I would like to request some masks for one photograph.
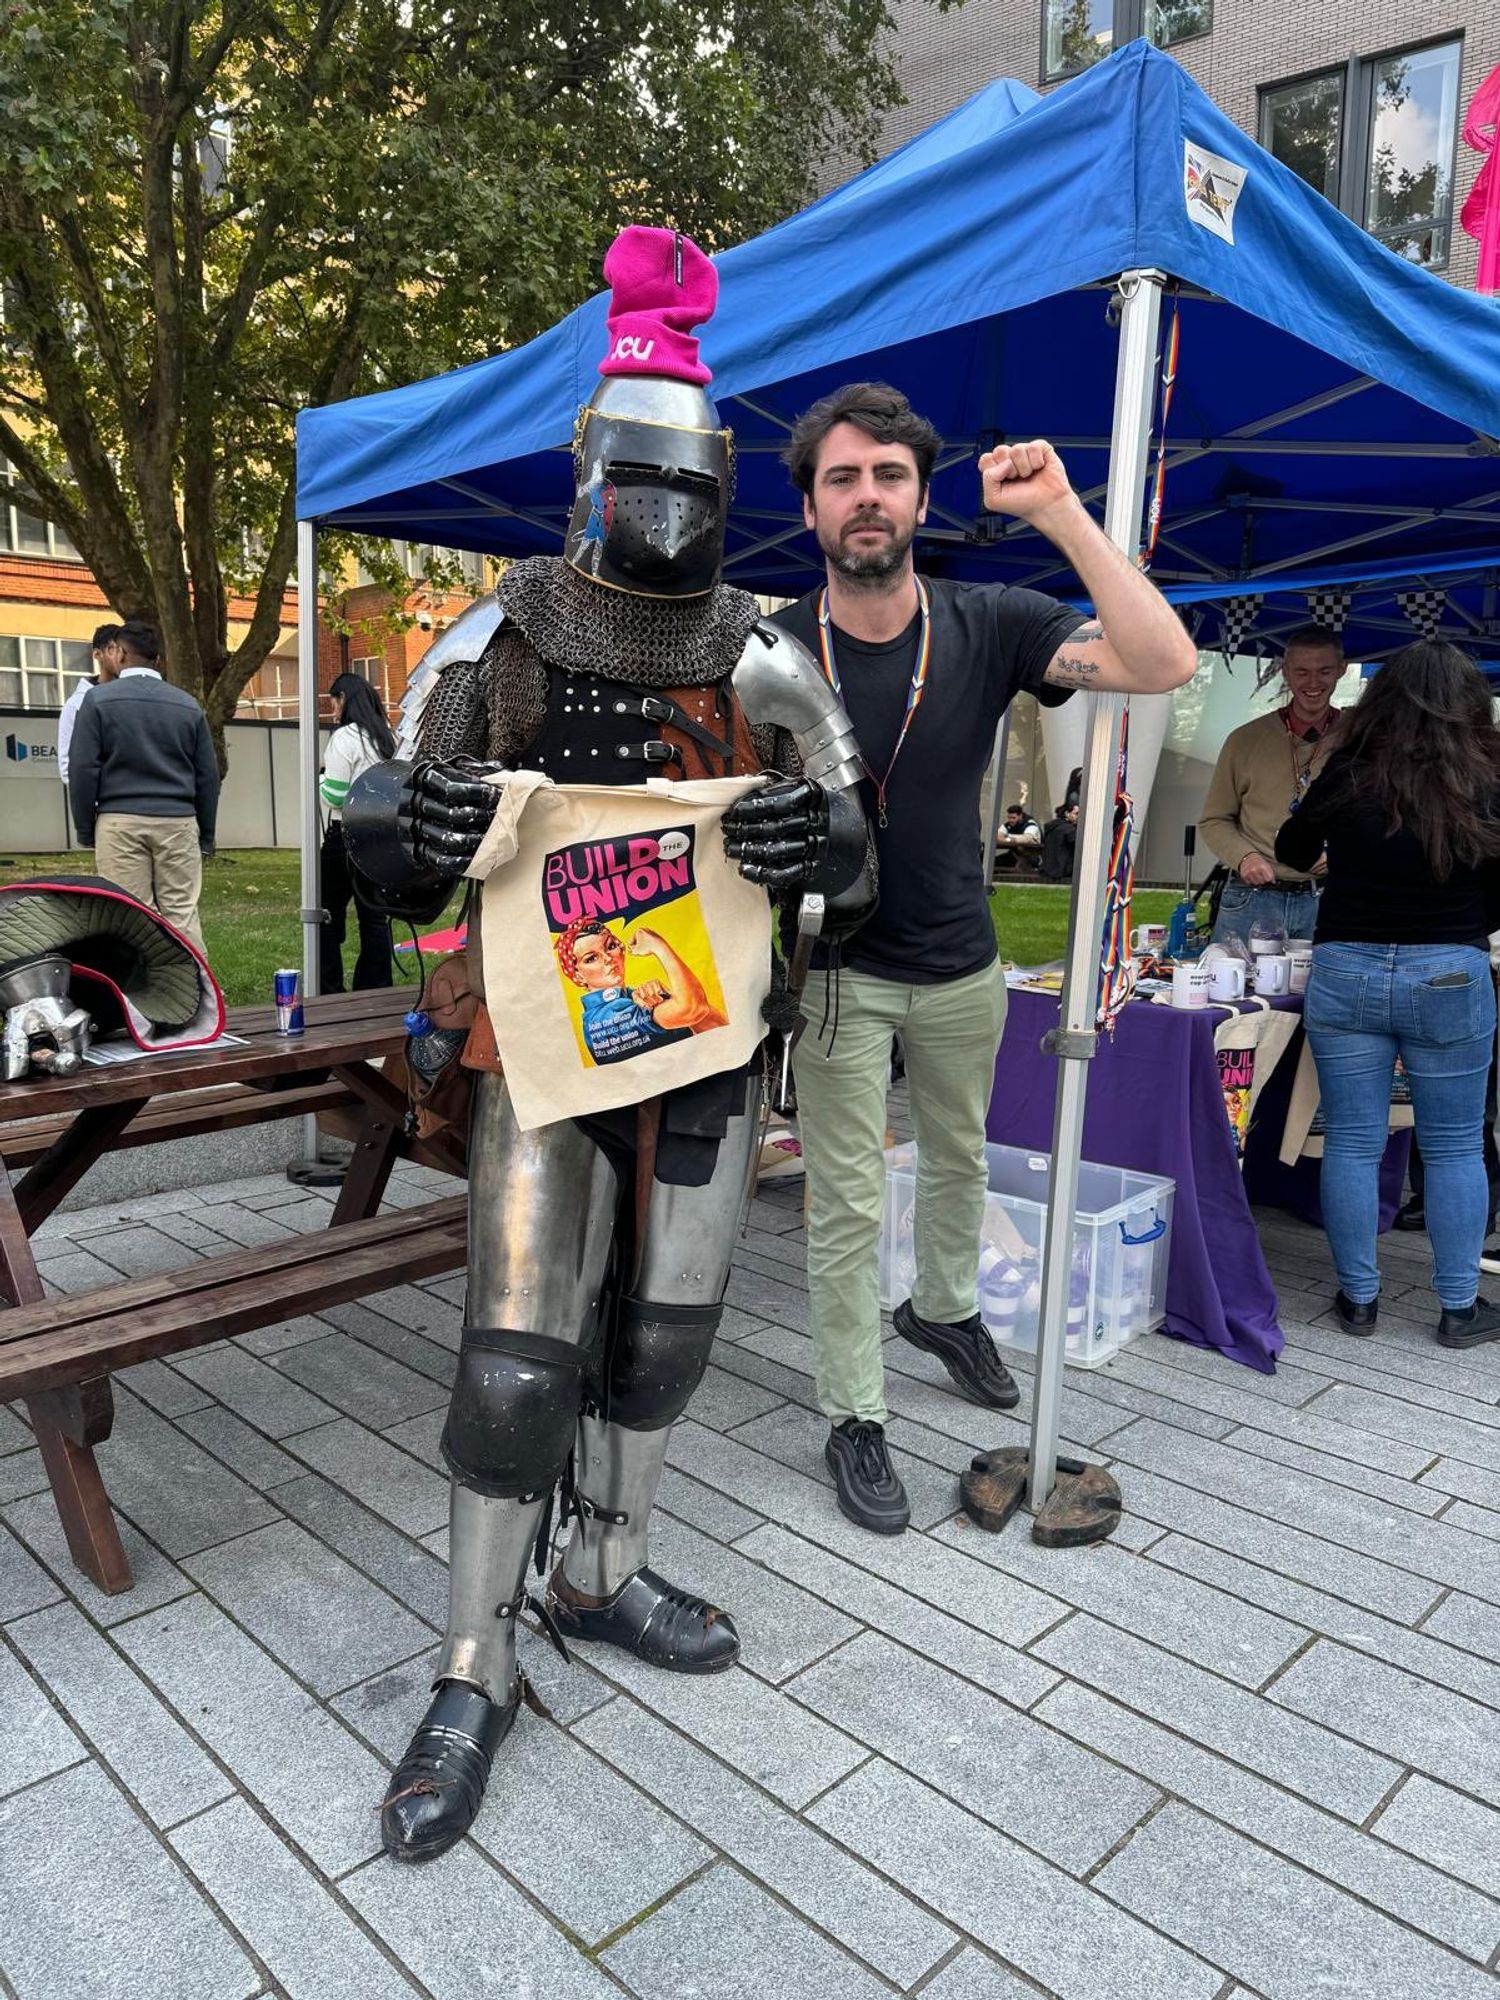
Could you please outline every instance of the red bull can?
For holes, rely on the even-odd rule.
[[[299,1036],[305,1033],[304,1011],[301,991],[301,973],[296,969],[283,968],[276,970],[273,976],[273,998],[277,1014],[278,1033],[289,1036]]]

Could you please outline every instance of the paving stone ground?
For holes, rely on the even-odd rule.
[[[1024,1439],[1031,1383],[1013,1420],[958,1401],[933,1362],[888,1342],[891,1431],[919,1524],[897,1540],[860,1534],[833,1507],[810,1371],[799,1182],[756,1200],[710,1375],[674,1437],[658,1523],[661,1567],[738,1613],[744,1663],[708,1682],[670,1678],[593,1647],[567,1665],[528,1633],[522,1650],[553,1720],[523,1714],[471,1839],[433,1869],[400,1869],[379,1852],[377,1802],[424,1701],[445,1601],[446,1488],[436,1448],[463,1293],[452,1277],[305,1317],[120,1377],[116,1434],[100,1453],[139,1579],[132,1594],[106,1600],[72,1570],[25,1422],[0,1409],[0,1992],[17,2000],[400,2000],[604,2000],[872,2000],[885,1993],[977,2000],[1496,2000],[1500,1949],[1500,1348],[1453,1355],[1433,1345],[1423,1237],[1383,1241],[1384,1305],[1374,1338],[1349,1340],[1325,1316],[1334,1283],[1321,1235],[1271,1211],[1259,1217],[1289,1340],[1273,1378],[1155,1335],[1066,1384],[1066,1436],[1118,1472],[1128,1509],[1118,1539],[1099,1551],[1043,1552],[1020,1519],[991,1539],[956,1512],[956,1477],[975,1445]],[[55,1217],[37,1243],[48,1285],[62,1293],[311,1226],[326,1202],[269,1176]],[[391,1201],[420,1200],[429,1176],[403,1166]]]

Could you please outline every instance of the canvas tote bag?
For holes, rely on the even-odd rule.
[[[755,777],[616,787],[559,785],[539,772],[503,775],[499,810],[467,874],[482,883],[482,942],[485,1001],[520,1129],[630,1105],[747,1062],[767,1031],[760,1008],[771,984],[771,905],[765,890],[745,880],[722,846],[721,815],[733,801],[765,781]]]

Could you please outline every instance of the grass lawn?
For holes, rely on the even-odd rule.
[[[1001,957],[1022,966],[1040,965],[1061,958],[1066,948],[1070,891],[1061,885],[1008,883],[996,886],[989,901]],[[1132,899],[1132,922],[1167,923],[1182,894],[1178,890],[1137,890]]]
[[[201,918],[210,961],[230,1004],[270,1002],[272,974],[279,965],[301,965],[302,945],[297,915],[299,904],[299,862],[294,851],[247,849],[221,852],[205,865]],[[1003,884],[993,892],[991,908],[1002,956],[1019,964],[1045,963],[1061,956],[1066,946],[1069,892],[1061,886]],[[86,872],[92,858],[85,854],[0,856],[0,882],[57,874]],[[1139,891],[1132,910],[1136,921],[1166,922],[1178,898],[1172,891]],[[416,979],[412,953],[397,956],[398,977]],[[352,974],[354,945],[352,912],[345,955],[347,973]],[[447,927],[442,918],[426,929]]]

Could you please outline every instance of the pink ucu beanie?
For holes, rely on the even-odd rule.
[[[699,343],[692,329],[711,318],[717,301],[718,275],[714,264],[692,240],[668,229],[633,225],[622,231],[605,256],[603,271],[612,293],[608,318],[609,350],[598,371],[605,376],[646,375],[669,378],[702,386],[712,381],[711,371],[699,358]]]

